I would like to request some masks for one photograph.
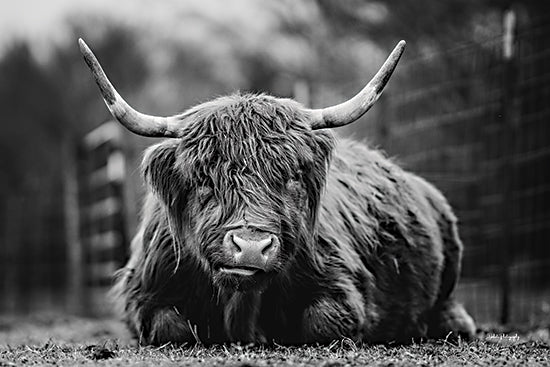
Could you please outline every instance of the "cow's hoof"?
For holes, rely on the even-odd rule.
[[[341,304],[334,300],[328,298],[324,298],[317,301],[305,310],[302,322],[304,341],[308,343],[318,343],[327,344],[335,340],[339,340],[343,338],[349,338],[355,341],[359,339],[357,331],[360,323],[358,317]]]
[[[462,305],[453,301],[448,301],[445,305],[434,317],[430,323],[428,332],[430,337],[433,338],[451,340],[456,340],[459,338],[469,340],[473,339],[475,337],[476,327],[473,319],[467,312]]]
[[[197,341],[190,328],[190,324],[185,319],[176,309],[163,309],[155,312],[151,322],[151,330],[149,339],[149,343],[155,345],[162,345],[167,343],[180,344],[197,342]]]

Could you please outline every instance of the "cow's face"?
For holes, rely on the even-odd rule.
[[[269,279],[286,270],[298,251],[311,244],[314,232],[319,199],[326,175],[326,171],[332,145],[332,138],[325,132],[311,130],[308,114],[295,102],[266,96],[237,95],[222,98],[199,106],[182,115],[186,127],[179,138],[168,140],[150,149],[144,160],[145,175],[152,187],[159,195],[169,214],[172,229],[183,251],[192,254],[213,277],[215,283],[222,287],[245,289],[262,286]]]

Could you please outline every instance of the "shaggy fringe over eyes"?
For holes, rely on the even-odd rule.
[[[292,220],[288,223],[271,223],[279,228],[284,224],[293,232],[306,230],[295,216],[306,219],[310,235],[291,234],[296,238],[313,238],[319,203],[334,142],[332,136],[327,132],[311,130],[307,115],[300,104],[294,101],[263,95],[241,95],[237,94],[208,102],[191,109],[180,116],[185,126],[181,138],[167,140],[149,149],[143,161],[143,171],[147,181],[161,198],[170,213],[173,227],[178,229],[179,243],[185,243],[186,232],[199,232],[203,236],[199,243],[211,243],[222,235],[221,226],[241,219],[245,211],[267,221]],[[297,204],[288,194],[287,184],[291,181],[299,182],[306,196],[307,208],[296,208]],[[211,195],[201,202],[196,198],[205,192]]]

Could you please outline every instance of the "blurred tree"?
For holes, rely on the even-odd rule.
[[[374,43],[385,49],[390,49],[399,39],[405,39],[408,43],[406,53],[383,98],[387,98],[394,91],[415,89],[420,86],[424,88],[445,75],[450,80],[465,78],[471,69],[472,58],[459,58],[452,50],[458,46],[467,44],[471,51],[483,55],[482,59],[489,63],[500,58],[500,40],[503,8],[509,5],[492,0],[469,1],[453,0],[438,2],[423,0],[412,2],[394,2],[383,0],[354,0],[342,2],[327,0],[316,0],[330,33],[337,43],[347,39],[355,39]],[[471,89],[457,85],[454,92],[438,99],[438,106],[418,106],[417,110],[429,115],[430,108],[455,107],[472,97],[472,93],[483,91],[485,88]],[[352,130],[363,136],[372,135],[376,132],[368,130],[369,124],[351,126]],[[480,84],[494,82],[494,80],[480,80]],[[376,118],[377,106],[371,115]],[[354,84],[354,79],[348,79],[348,83]],[[485,79],[482,74],[479,79]],[[410,70],[409,65],[415,66]]]
[[[28,44],[23,41],[16,41],[0,61],[0,102],[3,106],[5,126],[0,138],[0,189],[6,194],[41,188],[47,192],[46,186],[59,179],[61,172],[62,143],[68,139],[75,142],[84,134],[108,118],[108,112],[104,107],[90,74],[80,55],[76,41],[79,34],[86,34],[82,27],[74,27],[74,43],[57,48],[49,62],[45,64],[38,63],[30,51]],[[138,90],[148,77],[148,68],[134,40],[135,34],[121,26],[106,27],[100,38],[89,40],[98,56],[102,61],[114,83],[120,84],[120,89],[130,99],[136,95],[129,90]]]
[[[57,122],[61,119],[61,112],[57,107],[61,102],[61,96],[52,84],[47,71],[42,68],[31,55],[28,45],[22,41],[17,41],[6,53],[4,57],[0,62],[0,74],[2,78],[0,85],[0,100],[3,106],[4,122],[3,132],[0,136],[0,168],[2,172],[0,179],[0,187],[4,193],[36,188],[43,184],[41,178],[50,174],[52,166],[57,161],[56,152],[56,137],[59,133]]]
[[[509,0],[481,0],[475,1],[453,0],[438,2],[427,0],[420,0],[412,2],[399,2],[383,0],[354,0],[346,1],[316,0],[326,22],[330,27],[332,33],[340,37],[356,37],[369,39],[383,46],[392,45],[401,38],[408,41],[407,54],[409,59],[438,53],[445,58],[446,54],[441,52],[462,45],[477,46],[480,51],[492,52],[491,47],[486,46],[492,41],[499,42],[502,34],[502,17],[505,10],[516,9],[520,29],[540,25],[546,24],[550,17],[550,1],[528,0],[519,1]],[[455,68],[460,67],[462,60],[450,58],[433,60],[437,63],[442,62]]]
[[[412,42],[409,48],[421,48],[425,42],[429,42],[440,48],[445,48],[468,40],[472,40],[477,26],[494,8],[491,4],[491,0],[470,1],[458,0],[452,0],[441,2],[422,0],[411,2],[396,2],[380,0],[356,0],[341,2],[326,0],[316,0],[320,7],[325,17],[337,33],[344,34],[354,33],[363,37],[368,37],[378,42],[393,43],[398,39],[405,38]]]
[[[145,58],[140,50],[136,41],[137,36],[134,30],[103,22],[99,25],[102,30],[98,37],[87,37],[83,36],[91,33],[98,34],[86,31],[94,25],[87,23],[82,23],[78,25],[73,25],[71,43],[57,48],[46,68],[54,87],[62,96],[62,103],[59,109],[62,114],[62,119],[60,123],[64,132],[71,134],[76,138],[80,137],[111,117],[103,102],[91,75],[81,56],[77,43],[78,37],[84,37],[100,61],[104,67],[110,79],[122,95],[131,102],[132,98],[136,97],[149,76],[149,69]]]

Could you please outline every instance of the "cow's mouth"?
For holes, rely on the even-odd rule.
[[[255,267],[245,266],[223,266],[219,268],[220,272],[227,274],[245,276],[251,276],[263,271],[260,269]]]

